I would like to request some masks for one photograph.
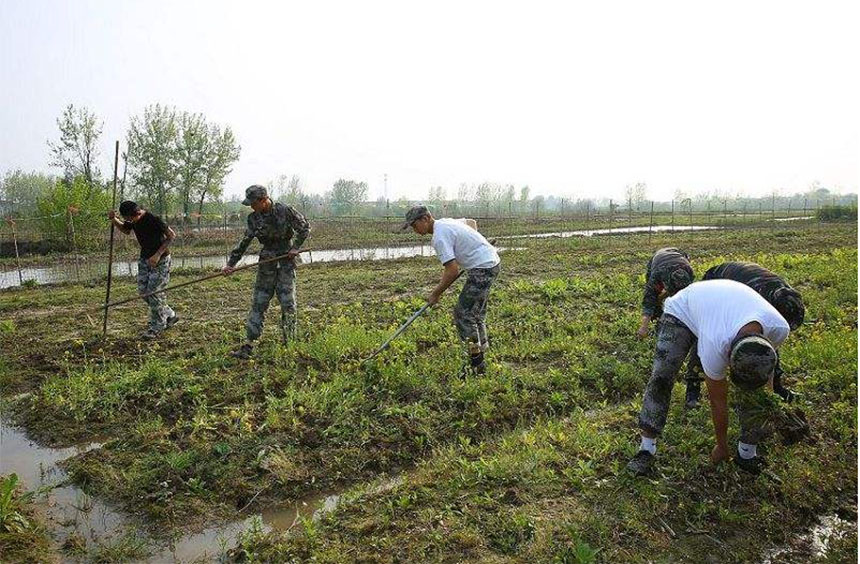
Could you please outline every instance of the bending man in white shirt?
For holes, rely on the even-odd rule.
[[[773,306],[748,286],[731,280],[711,280],[692,284],[664,302],[651,377],[646,387],[639,423],[642,436],[640,450],[627,466],[636,475],[647,474],[653,469],[657,438],[665,426],[673,385],[682,363],[697,339],[697,349],[706,378],[716,442],[710,458],[716,464],[730,457],[727,440],[728,418],[727,398],[728,390],[727,372],[735,385],[744,390],[754,390],[768,383],[773,374],[777,358],[776,350],[789,334],[789,325]],[[741,434],[735,461],[740,468],[755,474],[761,473],[764,461],[756,452],[756,444],[762,437],[763,431],[750,414],[740,410]]]
[[[435,219],[425,206],[415,206],[407,212],[403,229],[410,227],[420,235],[432,234],[431,243],[444,268],[441,280],[426,299],[432,305],[437,304],[442,294],[456,279],[461,268],[467,271],[467,279],[454,310],[454,319],[460,338],[467,346],[469,358],[468,368],[472,373],[483,374],[486,370],[484,355],[489,345],[486,323],[487,304],[491,286],[500,271],[500,259],[496,250],[478,231],[465,222],[453,219]]]

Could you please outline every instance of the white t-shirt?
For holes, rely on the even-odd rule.
[[[789,325],[776,309],[755,291],[743,284],[735,281],[719,279],[696,282],[664,301],[663,309],[683,322],[698,338],[697,349],[705,375],[714,380],[723,380],[729,363],[730,347],[740,329],[748,323],[755,321],[762,325],[764,337],[768,339],[775,348],[779,347],[789,334]]]
[[[445,218],[434,220],[431,243],[443,265],[453,259],[456,259],[460,267],[467,270],[477,268],[491,268],[499,264],[500,259],[496,250],[479,232],[457,219]]]

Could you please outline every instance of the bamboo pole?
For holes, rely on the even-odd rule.
[[[114,245],[115,233],[115,224],[113,218],[111,222],[109,250],[109,257],[107,278],[106,294],[103,321],[103,337],[106,336],[108,316],[112,278],[112,269]],[[119,150],[119,141],[117,140],[115,144],[115,157],[113,183],[112,210],[116,209],[116,196],[118,168]]]
[[[219,271],[202,277],[170,286],[161,289],[127,298],[110,303],[107,303],[98,309],[107,309],[112,307],[130,302],[139,299],[144,299],[156,294],[179,288],[209,280],[218,277],[225,276],[224,272]],[[236,272],[283,259],[288,256],[285,254],[258,261],[258,262],[241,266],[234,269],[233,272]],[[312,249],[299,250],[299,254],[308,252]]]
[[[17,237],[16,224],[14,220],[10,218],[9,221],[12,229],[14,250],[15,251],[16,265],[20,285],[23,286],[23,277],[21,268],[19,251],[17,241]]]

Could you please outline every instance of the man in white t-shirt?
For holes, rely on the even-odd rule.
[[[727,441],[728,417],[727,401],[728,385],[726,377],[728,371],[732,383],[744,390],[754,390],[766,384],[772,376],[776,362],[776,350],[790,333],[789,325],[774,307],[748,286],[731,280],[711,280],[692,284],[664,302],[651,377],[646,387],[639,422],[642,434],[640,450],[628,465],[628,469],[638,476],[652,471],[656,449],[656,438],[662,432],[668,414],[672,388],[682,363],[692,346],[696,346],[706,378],[716,442],[710,458],[715,464],[730,457]],[[743,470],[759,474],[765,461],[756,454],[756,445],[764,432],[749,413],[740,409],[741,434],[735,461]]]
[[[454,319],[460,337],[467,345],[469,357],[468,369],[473,373],[482,374],[486,371],[484,354],[489,344],[485,321],[490,288],[500,270],[500,258],[495,248],[467,221],[452,219],[435,219],[426,207],[418,205],[407,212],[403,229],[410,227],[420,235],[432,234],[431,243],[444,268],[440,281],[430,294],[427,301],[432,305],[437,304],[442,294],[457,278],[461,268],[467,272],[467,279],[454,310]]]

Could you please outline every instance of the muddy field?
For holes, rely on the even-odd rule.
[[[0,512],[3,523],[19,523],[0,534],[0,551],[8,561],[236,560],[578,562],[607,561],[856,561],[857,427],[857,228],[849,224],[728,232],[639,235],[601,239],[529,239],[522,249],[502,252],[502,273],[491,297],[489,320],[492,344],[486,376],[460,378],[461,352],[449,314],[457,292],[449,291],[441,306],[422,318],[382,356],[364,365],[360,362],[421,304],[441,271],[435,258],[302,265],[299,272],[300,340],[283,347],[279,341],[277,304],[273,302],[262,342],[247,364],[227,357],[241,340],[254,274],[247,272],[174,291],[168,298],[183,320],[156,342],[140,342],[146,311],[138,301],[112,311],[108,336],[102,340],[99,314],[92,309],[104,300],[103,287],[71,284],[47,288],[22,288],[0,291],[0,379],[4,424],[0,453],[5,460],[16,444],[15,468],[30,469]],[[763,447],[771,466],[758,479],[707,461],[713,432],[707,408],[684,413],[679,385],[659,455],[659,474],[652,479],[633,479],[623,469],[638,445],[635,418],[650,370],[653,340],[635,340],[645,263],[655,249],[671,244],[689,251],[697,274],[726,259],[753,260],[781,274],[805,296],[808,322],[785,342],[782,355],[787,380],[811,422],[815,439],[787,448],[774,439]],[[114,526],[77,526],[100,508]],[[130,279],[115,281],[115,298],[134,294]],[[808,537],[832,517],[813,551]],[[49,510],[53,504],[76,506],[71,515]],[[729,439],[738,437],[734,416]]]

